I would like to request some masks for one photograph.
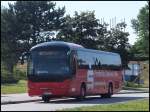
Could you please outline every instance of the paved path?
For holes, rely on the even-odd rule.
[[[1,104],[6,104],[13,103],[17,103],[28,102],[41,100],[41,98],[37,96],[35,97],[31,97],[27,95],[29,94],[25,93],[22,93],[18,94],[9,94],[1,95]]]
[[[31,97],[27,95],[29,94],[25,93],[20,93],[22,94],[11,94],[1,95],[1,104],[7,104],[20,103],[27,102],[36,101],[40,101],[41,99],[41,97]],[[144,93],[145,92],[134,90],[123,90],[121,91],[117,94],[121,94],[136,93],[142,93],[140,92]]]
[[[87,97],[85,100],[81,101],[71,98],[61,99],[57,99],[53,100],[49,103],[44,103],[43,101],[29,102],[25,103],[13,104],[1,105],[1,110],[4,111],[23,111],[21,110],[26,111],[53,111],[62,109],[67,108],[71,108],[85,106],[100,105],[105,104],[118,103],[122,103],[128,101],[140,99],[146,98],[149,99],[149,93],[132,93],[128,94],[116,94],[111,97],[113,98],[109,98],[103,99],[99,97],[101,96],[95,96]]]

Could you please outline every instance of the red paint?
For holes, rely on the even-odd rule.
[[[121,89],[122,85],[122,73],[121,71],[101,70],[95,70],[93,71],[94,75],[93,74],[94,82],[94,88],[92,89],[88,89],[88,84],[90,84],[93,82],[87,81],[87,73],[88,71],[84,69],[78,69],[76,74],[72,79],[68,79],[62,82],[31,82],[29,79],[28,84],[28,90],[29,96],[40,96],[45,92],[51,92],[52,94],[52,95],[60,97],[63,96],[76,96],[80,94],[80,88],[82,83],[84,82],[86,85],[86,93],[89,95],[100,94],[109,92],[108,91],[108,86],[109,82],[112,82],[113,86],[113,92],[115,93],[119,91]]]

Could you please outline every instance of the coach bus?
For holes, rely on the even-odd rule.
[[[122,71],[120,55],[116,53],[100,51],[98,50],[87,49],[80,45],[72,43],[56,41],[52,42],[45,42],[37,45],[31,48],[29,54],[27,67],[28,87],[28,92],[29,96],[40,96],[44,102],[49,102],[50,98],[67,97],[73,97],[82,99],[86,97],[84,96],[91,95],[99,95],[104,98],[109,98],[115,93],[121,90],[123,80],[122,75]]]

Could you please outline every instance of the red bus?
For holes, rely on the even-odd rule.
[[[30,50],[27,67],[28,87],[28,92],[29,96],[40,96],[44,102],[49,102],[50,99],[56,97],[73,97],[82,99],[83,98],[88,95],[100,95],[105,98],[106,97],[110,98],[113,94],[121,90],[123,80],[121,62],[120,55],[116,53],[100,51],[98,50],[87,49],[78,44],[56,41],[52,42],[45,42],[37,45],[31,48]]]

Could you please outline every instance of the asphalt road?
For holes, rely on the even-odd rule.
[[[84,106],[100,105],[104,104],[119,103],[138,99],[149,98],[149,93],[134,93],[130,94],[116,94],[111,97],[113,98],[109,98],[103,99],[99,97],[101,96],[92,96],[88,97],[84,100],[83,101],[79,101],[73,98],[58,99],[54,99],[50,101],[52,102],[46,103],[42,102],[44,101],[30,102],[26,103],[14,104],[1,105],[1,110],[4,111],[53,111],[62,109],[66,108],[70,108]]]

